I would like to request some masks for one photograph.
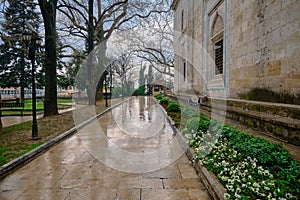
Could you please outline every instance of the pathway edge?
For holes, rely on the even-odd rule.
[[[112,109],[130,100],[132,98],[129,98],[116,104],[106,109],[98,114],[83,122],[79,124],[65,132],[59,135],[53,139],[32,150],[21,156],[14,159],[0,167],[0,179],[4,178],[4,177],[23,164],[24,164],[48,149],[54,145],[58,143],[69,136],[75,133],[77,129],[79,129],[87,125],[93,121],[100,117]]]
[[[209,171],[198,162],[193,164],[194,167],[198,175],[202,180],[205,186],[212,197],[216,200],[225,200],[224,195],[226,191],[222,184],[221,184],[213,173]],[[194,154],[194,149],[190,147],[189,146],[187,141],[181,132],[175,127],[175,123],[167,114],[167,113],[163,107],[156,101],[158,105],[166,117],[174,132],[183,148],[186,149],[186,155],[191,162]]]

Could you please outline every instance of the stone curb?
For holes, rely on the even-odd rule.
[[[55,144],[58,143],[67,137],[71,135],[77,131],[75,130],[82,128],[103,115],[112,109],[124,103],[125,102],[130,100],[132,98],[129,98],[112,106],[106,109],[100,113],[81,123],[67,131],[58,136],[50,141],[46,143],[17,158],[4,165],[0,167],[0,178],[2,178],[8,174],[19,166],[29,161],[35,157],[51,147]]]
[[[222,184],[221,184],[213,173],[209,171],[198,162],[194,163],[194,167],[198,174],[202,180],[213,199],[218,200],[225,200],[224,195],[226,191]],[[189,146],[187,141],[181,132],[175,127],[175,123],[167,114],[167,113],[163,107],[158,103],[159,106],[163,112],[171,126],[183,148],[186,150],[186,154],[188,158],[192,161],[194,153],[194,149],[190,147]]]

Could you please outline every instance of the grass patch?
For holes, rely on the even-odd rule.
[[[17,157],[22,155],[35,148],[53,139],[59,135],[72,128],[75,126],[73,118],[73,112],[69,111],[58,115],[49,117],[43,118],[38,119],[38,135],[41,140],[31,140],[31,134],[32,122],[30,121],[25,122],[7,127],[3,127],[3,132],[0,136],[0,165],[2,165]],[[105,101],[97,102],[96,111],[97,113],[101,112],[106,109],[105,105]],[[118,101],[122,101],[122,99],[118,100],[114,99],[114,103],[117,103]]]
[[[65,105],[71,103],[72,103],[72,99],[68,99],[64,98],[64,99],[59,98],[58,101],[58,106],[57,104],[58,109],[64,109],[69,108],[72,106],[70,105]],[[32,113],[32,100],[30,99],[26,99],[28,100],[24,100],[24,106],[23,115],[31,115]],[[12,116],[21,116],[21,112],[20,109],[22,108],[19,108],[15,107],[17,108],[13,108],[12,107],[13,111],[9,110],[2,110],[2,113],[5,117],[5,115]],[[36,103],[36,107],[37,113],[43,113],[44,111],[44,104],[43,100],[39,99],[37,99]],[[16,101],[6,101],[12,103]]]
[[[0,166],[1,166],[13,159],[14,159],[20,156],[25,154],[30,151],[44,144],[44,142],[39,142],[29,145],[20,145],[13,147],[1,147],[0,150]]]

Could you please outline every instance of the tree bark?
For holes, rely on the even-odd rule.
[[[45,89],[44,112],[44,117],[49,116],[58,115],[57,102],[57,84],[56,63],[57,59],[56,50],[56,40],[57,36],[56,29],[56,10],[57,0],[48,1],[46,0],[38,0],[41,11],[43,18],[45,30]]]
[[[0,134],[4,133],[3,132],[2,127],[3,127],[2,122],[2,118],[1,117],[2,115],[0,110]],[[1,96],[1,92],[0,95],[0,104],[2,101]]]
[[[96,90],[95,101],[103,99],[104,97],[103,93],[104,81],[105,77],[104,74],[104,72],[99,80],[99,82],[98,82]]]
[[[88,46],[88,54],[89,54],[93,51],[94,47],[94,27],[93,18],[94,0],[89,0],[89,7],[88,12],[89,16],[88,20],[88,42],[87,40]],[[96,104],[94,92],[92,88],[95,88],[93,87],[92,76],[93,65],[92,62],[92,55],[90,55],[88,56],[87,65],[87,83],[88,81],[87,87],[88,101],[89,105],[94,105]]]

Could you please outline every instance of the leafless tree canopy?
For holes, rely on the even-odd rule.
[[[115,39],[116,42],[122,44],[126,43],[126,45],[131,52],[132,52],[138,57],[146,61],[151,65],[159,72],[173,77],[174,75],[173,71],[174,65],[173,37],[173,12],[169,11],[169,12],[156,13],[144,19],[138,21],[139,25],[131,29],[124,30],[124,29],[116,31],[118,36]]]
[[[121,52],[123,53],[116,58],[114,59],[111,65],[114,74],[116,74],[115,81],[119,81],[118,82],[117,84],[121,84],[123,86],[121,87],[127,88],[127,92],[129,92],[130,88],[130,86],[132,86],[137,78],[137,72],[135,71],[135,67],[133,61],[133,55],[129,53]]]
[[[110,38],[115,29],[126,29],[135,27],[140,24],[136,21],[139,19],[148,17],[155,13],[161,13],[170,11],[170,7],[166,6],[170,0],[96,0],[96,4],[94,5],[93,16],[93,25],[95,44],[96,45]],[[59,30],[63,32],[65,37],[75,36],[88,41],[89,21],[89,5],[90,1],[82,0],[60,0],[58,7],[60,14],[58,17]]]

